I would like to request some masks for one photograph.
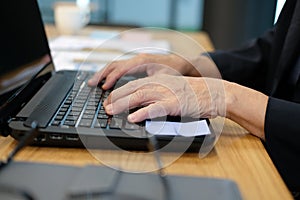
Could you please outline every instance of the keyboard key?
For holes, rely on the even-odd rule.
[[[79,124],[79,126],[84,127],[90,127],[92,122],[92,120],[90,119],[82,119]]]
[[[80,107],[72,107],[71,110],[71,112],[79,112],[83,109]]]
[[[77,100],[80,101],[84,101],[88,98],[85,96],[79,96],[75,99]]]
[[[58,121],[54,120],[51,124],[53,126],[59,126],[60,125],[60,121]]]
[[[71,106],[70,105],[64,104],[63,105],[61,108],[61,109],[65,109],[63,108],[67,109]]]
[[[85,109],[84,114],[89,115],[94,115],[95,114],[95,110],[86,110]]]
[[[140,126],[134,123],[129,123],[131,122],[126,121],[124,128],[128,130],[137,130],[141,127]]]
[[[107,119],[99,119],[97,120],[96,121],[94,127],[97,128],[106,128],[107,124]]]
[[[67,100],[63,103],[66,105],[68,105],[72,104],[72,100]]]
[[[66,120],[64,123],[64,125],[69,126],[75,126],[76,122],[75,120]]]
[[[75,104],[83,105],[85,103],[86,99],[86,96],[85,99],[77,99],[74,101],[74,105]]]
[[[100,112],[97,117],[99,119],[108,119],[109,118],[108,115],[104,114],[100,114]]]
[[[105,110],[99,110],[99,114],[101,114],[106,115],[106,114]]]
[[[63,116],[59,115],[58,114],[55,118],[56,121],[59,121],[63,119]]]
[[[68,108],[62,107],[62,109],[61,107],[59,111],[61,112],[65,112],[69,109]]]
[[[76,121],[77,120],[79,116],[75,116],[69,115],[66,117],[66,120],[74,121],[75,120]]]
[[[64,116],[65,114],[65,112],[61,111],[59,111],[57,115],[59,115]]]
[[[94,115],[87,114],[83,114],[82,118],[85,119],[93,119],[94,117]]]
[[[109,125],[110,128],[113,129],[121,129],[123,124],[123,119],[119,118],[117,118],[113,117],[111,120],[110,124]]]
[[[84,103],[79,103],[77,102],[73,104],[72,107],[73,108],[82,108],[84,105]]]
[[[72,116],[77,117],[79,116],[81,112],[75,111],[73,111],[73,108],[70,113],[69,112],[68,116]]]
[[[88,105],[86,108],[86,110],[92,110],[94,111],[98,108],[95,106]]]
[[[98,105],[98,102],[95,102],[93,99],[92,101],[88,101],[87,106],[90,107],[95,107],[95,109]]]

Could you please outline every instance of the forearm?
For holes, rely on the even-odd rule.
[[[230,82],[224,81],[225,96],[226,110],[226,117],[234,121],[239,124],[246,129],[251,133],[257,136],[262,139],[265,139],[264,127],[265,121],[265,117],[268,100],[268,96],[264,95],[264,94],[252,89]]]

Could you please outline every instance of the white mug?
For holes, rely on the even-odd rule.
[[[78,34],[78,33],[83,27],[87,25],[90,20],[90,10],[87,8],[81,8],[76,5],[76,3],[68,2],[56,2],[54,6],[54,15],[55,25],[59,33],[65,35],[73,35]]]

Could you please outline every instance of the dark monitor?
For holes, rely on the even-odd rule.
[[[54,70],[51,60],[50,51],[38,5],[36,0],[9,0],[0,2],[0,24],[1,28],[0,35],[0,122],[5,120],[15,114],[20,107],[24,105],[51,75]]]

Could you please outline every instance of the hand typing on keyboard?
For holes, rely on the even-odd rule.
[[[105,89],[111,88],[123,75],[145,72],[151,77],[133,81],[115,90],[109,95],[108,100],[104,102],[104,106],[107,113],[111,115],[119,113],[137,107],[143,107],[128,115],[128,121],[133,122],[139,122],[146,119],[169,115],[176,116],[185,116],[197,118],[214,117],[218,115],[225,116],[224,92],[223,82],[216,79],[183,77],[178,75],[195,76],[201,76],[197,69],[193,66],[191,62],[177,55],[172,54],[166,55],[159,55],[141,54],[128,60],[124,60],[113,62],[104,69],[96,73],[88,82],[91,86],[96,85],[105,79],[105,83],[101,87]],[[202,55],[200,58],[208,68],[216,67],[213,62],[207,62],[208,58]],[[208,66],[213,64],[213,67]]]
[[[203,78],[197,78],[177,76],[167,75],[158,75],[132,81],[121,87],[114,90],[104,102],[104,106],[107,113],[111,115],[117,114],[126,110],[137,107],[144,106],[128,116],[128,121],[133,122],[139,122],[146,119],[159,117],[168,115],[175,116],[187,116],[195,118],[209,118],[218,116],[225,116],[224,101],[224,95],[222,95],[223,85],[219,79]]]

